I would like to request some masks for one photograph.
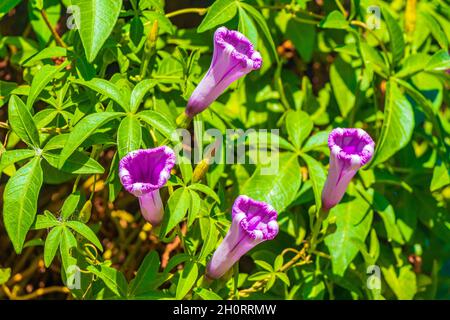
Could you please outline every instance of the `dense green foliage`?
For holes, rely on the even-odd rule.
[[[79,299],[442,299],[450,298],[450,202],[449,151],[450,138],[449,81],[450,2],[445,0],[397,1],[224,0],[208,1],[209,8],[189,8],[188,1],[141,0],[0,0],[0,163],[2,202],[0,236],[0,298],[35,297],[48,294]],[[153,228],[141,217],[137,199],[123,190],[118,177],[118,160],[132,150],[162,145],[175,146],[176,118],[184,111],[188,98],[211,64],[214,30],[221,25],[244,33],[262,54],[263,67],[238,80],[191,124],[191,133],[206,146],[215,140],[204,132],[213,127],[225,135],[227,129],[279,129],[279,169],[276,174],[262,174],[263,163],[214,164],[205,168],[191,161],[179,162],[162,194],[166,212],[162,227]],[[204,278],[205,265],[230,226],[230,207],[240,193],[272,204],[279,213],[280,232],[274,240],[262,243],[252,250],[222,279],[211,281]],[[319,230],[313,230],[327,173],[329,153],[327,135],[335,127],[361,127],[372,136],[377,146],[372,161],[355,175],[342,202],[332,209]],[[378,269],[382,289],[373,288]]]

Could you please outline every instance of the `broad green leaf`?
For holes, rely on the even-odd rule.
[[[164,115],[156,111],[151,110],[148,110],[137,113],[139,119],[150,125],[152,127],[157,130],[167,138],[175,141],[178,136],[175,124]]]
[[[411,104],[402,93],[398,87],[396,82],[388,81],[386,85],[386,93],[384,111],[384,118],[380,137],[375,141],[376,145],[375,154],[371,163],[371,166],[384,162],[392,156],[398,151],[407,145],[411,138],[414,128],[414,116]]]
[[[170,197],[167,203],[164,218],[162,230],[164,236],[168,234],[175,226],[183,220],[190,206],[190,201],[191,199],[189,191],[187,188],[182,187],[177,189]]]
[[[205,239],[201,250],[199,255],[198,256],[198,261],[202,261],[207,258],[208,255],[213,251],[217,244],[218,232],[215,223],[210,223],[208,233]]]
[[[64,202],[64,203],[61,209],[61,215],[64,220],[67,220],[75,211],[79,203],[81,196],[80,192],[76,191],[68,196]]]
[[[79,32],[85,51],[86,56],[89,62],[93,62],[103,45],[110,35],[117,21],[122,5],[122,1],[118,0],[72,0],[72,4],[79,7],[79,25],[77,25]]]
[[[374,209],[381,217],[383,221],[388,237],[388,242],[393,240],[400,244],[404,244],[404,241],[400,231],[397,226],[396,221],[396,217],[394,209],[392,205],[388,201],[385,197],[377,192],[374,192],[373,199],[373,205]]]
[[[284,153],[279,155],[279,159],[278,168],[271,168],[258,166],[258,167],[253,174],[247,181],[242,188],[241,194],[246,195],[254,199],[267,202],[271,205],[280,213],[294,200],[301,183],[301,178],[300,169],[296,155],[291,153]],[[270,165],[276,165],[274,161]]]
[[[291,18],[288,23],[286,29],[286,37],[291,40],[294,45],[295,49],[299,54],[302,59],[307,63],[311,61],[315,49],[316,37],[316,26],[314,25],[303,23]]]
[[[300,110],[296,111],[291,110],[286,113],[286,126],[288,133],[290,139],[295,146],[300,149],[302,144],[312,131],[313,127],[313,122],[309,116],[306,112]]]
[[[346,29],[350,26],[348,22],[340,11],[334,10],[325,17],[319,24],[320,28],[331,29]]]
[[[389,34],[390,42],[390,47],[392,54],[392,64],[394,68],[397,65],[403,57],[405,48],[404,33],[400,27],[398,23],[392,16],[389,11],[384,8],[383,7],[382,12],[383,16],[386,23]]]
[[[327,174],[321,163],[316,160],[310,156],[303,153],[301,156],[305,162],[308,168],[308,174],[312,184],[315,200],[317,211],[321,208],[322,202],[321,198],[322,194],[322,190],[325,184],[326,178],[327,178]]]
[[[73,130],[70,134],[67,140],[61,153],[58,166],[61,168],[65,162],[82,143],[101,126],[114,119],[122,116],[122,113],[114,112],[102,112],[100,113],[90,114],[77,123]]]
[[[183,299],[189,292],[195,283],[197,279],[198,275],[198,266],[197,264],[193,262],[188,262],[184,267],[183,271],[182,271],[178,282],[176,288],[176,299],[179,300]]]
[[[73,81],[73,82],[87,87],[105,96],[106,97],[111,99],[123,107],[125,111],[130,111],[129,103],[130,97],[126,95],[126,93],[119,90],[119,88],[113,83],[103,79],[95,78],[88,81],[78,80]]]
[[[28,149],[16,149],[14,150],[8,150],[2,153],[1,152],[0,165],[0,172],[1,172],[6,168],[11,165],[15,163],[26,159],[35,156],[36,152],[34,150]]]
[[[51,229],[51,230],[47,236],[44,247],[44,262],[46,267],[48,268],[53,260],[59,246],[63,229],[63,227],[58,226]]]
[[[430,191],[433,192],[449,184],[450,184],[450,174],[449,169],[446,168],[445,163],[441,162],[442,163],[436,163],[436,165],[433,170],[433,174],[430,187]]]
[[[395,294],[399,300],[412,300],[417,292],[416,279],[416,274],[410,269],[412,269],[410,265],[405,265],[401,267],[398,276],[393,264],[388,267],[383,267],[381,268],[384,278],[384,279]]]
[[[98,266],[90,265],[87,268],[88,270],[100,278],[112,292],[116,295],[120,297],[126,297],[127,291],[127,282],[125,276],[119,271],[114,268],[102,264]]]
[[[219,25],[221,25],[230,20],[236,15],[237,9],[237,0],[217,0],[209,7],[206,15],[202,22],[197,29],[197,32],[201,33],[208,30],[213,28]]]
[[[223,300],[219,295],[210,289],[209,289],[198,287],[193,290],[193,291],[204,300]]]
[[[43,173],[40,164],[40,158],[34,158],[27,164],[18,170],[8,181],[5,188],[3,198],[4,203],[3,210],[4,225],[9,236],[17,253],[21,252],[28,231],[32,225],[36,215],[38,195],[43,181]]]
[[[134,279],[131,282],[129,288],[129,297],[138,296],[144,294],[153,289],[152,285],[155,280],[157,273],[159,269],[160,263],[159,257],[157,251],[151,251],[144,259],[139,268]]]
[[[417,53],[409,56],[403,61],[401,71],[397,72],[396,76],[402,78],[408,77],[416,73],[424,70],[430,58],[427,54],[421,53]]]
[[[239,11],[239,21],[238,30],[243,34],[249,39],[251,43],[256,44],[258,40],[258,33],[253,21],[252,20],[246,12],[241,6],[238,7]]]
[[[78,221],[72,220],[74,221],[68,221],[67,220],[66,225],[84,237],[96,246],[98,249],[103,250],[103,248],[100,242],[94,232],[86,225],[85,224]]]
[[[64,163],[60,170],[64,172],[75,174],[100,174],[104,173],[104,168],[96,161],[85,154],[79,151],[74,151]],[[58,168],[60,161],[60,157],[58,153],[59,152],[45,151],[41,154],[48,162],[52,167]]]
[[[117,132],[117,149],[119,153],[120,159],[130,152],[139,149],[141,145],[142,135],[141,125],[138,119],[134,115],[130,115],[122,119]]]
[[[352,191],[350,199],[345,198],[337,206],[330,210],[330,214],[329,218],[335,218],[337,227],[336,231],[325,238],[325,243],[329,250],[331,257],[333,274],[343,276],[348,266],[356,256],[359,250],[358,244],[351,240],[354,239],[359,240],[364,242],[370,230],[373,214],[368,203],[364,200],[356,193]]]
[[[330,68],[330,80],[332,88],[341,113],[343,117],[346,117],[350,111],[354,108],[356,100],[355,96],[357,89],[357,82],[355,70],[352,66],[343,60],[342,58],[338,57],[333,63]]]
[[[31,115],[29,111],[21,99],[13,94],[10,99],[9,103],[8,114],[9,120],[12,130],[16,133],[19,138],[29,145],[33,146],[38,148],[40,145],[39,134],[35,124]]]
[[[450,69],[450,56],[447,50],[440,50],[434,54],[428,62],[425,68],[426,71],[443,71],[449,69]]]
[[[148,91],[154,87],[157,83],[155,80],[148,79],[140,82],[136,85],[131,94],[130,103],[130,110],[132,113],[136,113],[143,99]]]

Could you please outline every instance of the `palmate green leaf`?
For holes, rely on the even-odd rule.
[[[57,66],[45,65],[38,71],[34,77],[31,85],[29,94],[27,100],[27,109],[30,111],[38,96],[51,80],[55,78],[60,71],[66,67],[70,62],[66,60],[61,64]]]
[[[236,15],[237,9],[237,0],[217,0],[209,7],[206,15],[202,22],[197,29],[197,32],[201,33],[208,30],[225,23],[230,20]]]
[[[286,126],[288,133],[290,139],[297,149],[300,149],[304,141],[310,134],[313,128],[313,122],[309,116],[306,112],[300,110],[296,111],[291,110],[286,113]]]
[[[18,137],[30,146],[39,147],[40,143],[39,134],[35,124],[31,115],[29,111],[23,102],[18,96],[12,95],[9,102],[8,113],[9,120],[12,130],[16,133]]]
[[[109,81],[102,79],[94,78],[88,81],[78,80],[73,81],[73,82],[87,87],[105,96],[106,97],[111,99],[117,103],[126,111],[130,111],[130,104],[129,106],[130,97],[126,93],[122,91],[113,83]]]
[[[141,145],[142,135],[141,124],[135,115],[130,115],[122,119],[117,132],[117,148],[120,158],[124,157],[127,154],[132,151],[139,149]]]
[[[308,155],[303,153],[301,156],[305,162],[308,168],[308,172],[312,185],[315,199],[316,207],[317,212],[321,208],[322,202],[321,197],[323,188],[326,180],[327,174],[321,163],[316,160]]]
[[[1,172],[6,168],[11,165],[17,162],[33,157],[36,153],[34,150],[28,149],[17,149],[13,150],[8,150],[2,153],[1,152],[0,165],[0,172]]]
[[[139,119],[150,125],[152,127],[160,132],[164,136],[172,140],[176,140],[178,136],[176,129],[175,123],[167,118],[166,116],[156,111],[151,110],[147,110],[138,113],[137,115]]]
[[[70,134],[65,144],[60,156],[58,167],[62,168],[65,162],[84,141],[91,135],[100,127],[110,121],[117,118],[122,116],[122,113],[114,112],[102,112],[100,113],[90,114],[77,123],[73,130]]]
[[[74,151],[64,163],[60,170],[64,172],[75,174],[100,174],[104,173],[104,169],[97,161],[83,153],[79,151]],[[52,167],[58,168],[60,157],[58,152],[49,151],[45,151],[41,154],[48,162]]]
[[[182,187],[177,189],[170,197],[167,203],[163,223],[161,229],[162,235],[165,236],[179,223],[183,220],[190,206],[190,201],[191,199],[189,191],[187,188]]]
[[[122,0],[71,0],[72,4],[79,7],[79,23],[78,28],[85,52],[87,58],[89,62],[93,62],[103,45],[110,35],[115,25],[119,15],[122,4]]]
[[[342,58],[338,57],[333,63],[330,68],[330,80],[334,93],[337,102],[341,113],[345,118],[355,105],[356,99],[355,95],[357,90],[357,82],[355,70],[352,66],[343,60]]]
[[[137,112],[140,105],[147,92],[151,89],[156,86],[157,82],[157,81],[151,79],[147,79],[140,82],[135,86],[131,94],[130,103],[130,112],[135,113]]]
[[[343,276],[348,266],[356,256],[359,250],[358,244],[351,240],[354,239],[359,240],[364,242],[370,230],[373,216],[373,213],[369,205],[358,193],[354,192],[354,189],[351,184],[348,191],[352,197],[343,199],[337,206],[330,210],[330,214],[329,219],[336,218],[337,230],[325,238],[325,243],[329,250],[331,257],[333,274]]]
[[[103,248],[100,242],[95,234],[88,226],[83,223],[76,221],[72,220],[74,221],[68,221],[67,220],[66,225],[84,237],[96,246],[99,250],[103,251]]]
[[[176,299],[179,300],[183,299],[189,292],[195,283],[197,279],[198,275],[198,265],[194,262],[190,262],[185,264],[183,271],[181,273],[176,289]]]
[[[4,204],[3,209],[4,224],[7,232],[13,244],[14,248],[17,253],[21,252],[28,231],[32,225],[36,215],[38,195],[43,181],[43,173],[40,164],[40,159],[36,157],[27,164],[18,170],[9,180],[6,185],[3,197]]]
[[[273,206],[278,212],[282,212],[294,199],[301,184],[301,178],[300,169],[296,155],[292,153],[282,153],[279,158],[279,166],[273,171],[269,170],[266,172],[262,171],[265,170],[259,166],[243,186],[241,194],[246,195],[257,200],[266,202]]]
[[[398,151],[407,145],[411,138],[414,128],[414,116],[411,104],[401,92],[396,82],[389,80],[386,85],[386,93],[384,111],[384,117],[383,124],[380,136],[376,140],[376,147],[375,154],[370,164],[371,168],[372,167],[387,160]]]
[[[53,260],[55,256],[59,246],[61,239],[63,228],[64,227],[58,226],[52,229],[47,236],[45,241],[44,250],[44,262],[46,267],[48,268]]]
[[[392,16],[389,11],[382,7],[382,13],[388,29],[390,41],[390,47],[392,55],[392,66],[395,67],[400,61],[403,57],[405,48],[404,33],[401,29],[398,23]]]
[[[158,272],[160,264],[160,260],[157,251],[151,251],[144,259],[139,268],[134,279],[130,283],[128,294],[129,297],[139,296],[144,294],[154,289],[152,285],[154,282]]]
[[[95,266],[90,264],[87,268],[88,270],[100,278],[112,292],[116,295],[120,297],[126,297],[127,293],[127,289],[128,285],[125,277],[122,272],[119,271],[114,268],[105,265],[105,264]]]

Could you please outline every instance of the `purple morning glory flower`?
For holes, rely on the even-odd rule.
[[[214,49],[212,61],[209,70],[193,92],[190,98],[185,112],[187,116],[191,118],[205,109],[224,92],[229,85],[236,80],[242,77],[251,71],[259,69],[262,63],[262,59],[260,53],[254,50],[252,43],[242,34],[238,31],[230,30],[224,27],[219,27],[214,34]]]
[[[350,181],[356,173],[358,169],[370,161],[373,155],[375,144],[371,137],[363,129],[347,128],[336,128],[329,134],[328,143],[330,150],[330,162],[328,176],[322,194],[323,209],[328,210],[335,206],[342,198]]]
[[[243,255],[260,243],[266,240],[273,240],[278,233],[277,212],[269,204],[251,199],[247,196],[241,195],[235,201],[232,210],[232,224],[227,234],[213,255],[207,266],[206,274],[208,278],[217,279],[224,275],[240,258]]]
[[[147,221],[154,225],[159,225],[162,221],[164,210],[159,191],[166,183],[170,177],[170,173],[176,161],[175,153],[168,147],[162,146],[151,149],[142,149],[130,152],[120,160],[119,167],[119,176],[122,184],[127,191],[139,198],[140,205],[142,214]]]

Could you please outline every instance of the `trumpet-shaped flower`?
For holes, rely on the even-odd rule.
[[[173,151],[168,147],[162,146],[151,149],[143,149],[130,152],[120,160],[119,167],[119,176],[122,184],[127,191],[139,198],[141,212],[145,219],[153,225],[159,225],[162,221],[164,210],[159,191],[166,183],[170,177],[170,173],[176,161],[176,157]]]
[[[373,140],[364,130],[352,128],[347,129],[339,128],[335,128],[330,134],[328,138],[328,145],[330,149],[330,162],[328,176],[322,192],[322,201],[324,210],[328,210],[338,204],[344,195],[350,181],[356,173],[358,169],[370,161],[373,155],[375,145]]]
[[[227,234],[213,255],[207,266],[206,274],[208,278],[216,279],[222,276],[246,253],[261,242],[274,239],[278,233],[277,212],[267,203],[254,200],[246,196],[242,195],[235,200],[232,210],[232,224]]]
[[[187,116],[191,118],[205,109],[224,92],[231,83],[242,77],[251,71],[259,69],[262,63],[262,59],[260,53],[254,50],[252,43],[242,34],[238,31],[230,30],[224,27],[219,27],[214,34],[214,50],[211,64],[209,70],[193,92],[190,98],[185,112]]]

